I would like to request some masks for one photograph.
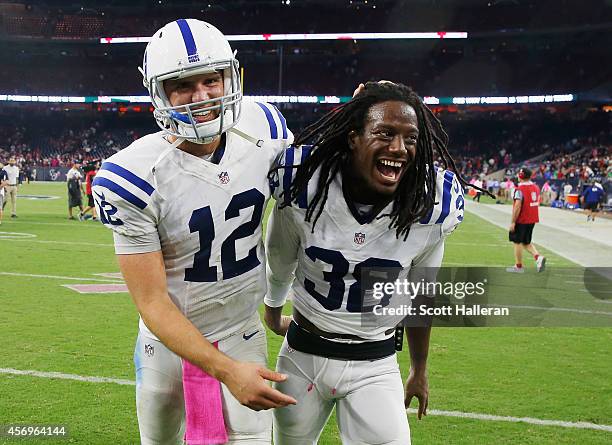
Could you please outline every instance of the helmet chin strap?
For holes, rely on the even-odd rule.
[[[155,188],[158,189],[156,172],[156,168],[159,163],[172,151],[185,141],[185,139],[180,137],[176,137],[178,138],[166,148],[158,157],[153,165],[151,170],[153,174],[153,180]]]
[[[172,149],[176,148],[186,140],[186,139],[181,137],[177,137],[177,139],[170,145],[172,146],[167,149],[169,151]]]
[[[228,131],[234,133],[259,147],[263,145],[264,141],[260,139],[255,138],[248,134],[244,132],[243,132],[235,127],[231,127]]]

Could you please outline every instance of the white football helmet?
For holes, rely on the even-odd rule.
[[[217,137],[231,128],[237,123],[240,115],[242,96],[238,63],[226,38],[217,28],[205,22],[194,19],[181,19],[167,24],[155,33],[148,44],[144,54],[143,67],[139,68],[143,76],[143,82],[150,95],[154,110],[154,116],[161,129],[174,136],[201,144],[210,143]],[[163,82],[169,79],[179,79],[212,72],[222,72],[224,87],[224,95],[218,98],[176,106],[171,105],[164,91]],[[201,113],[204,108],[207,112],[211,110],[219,110],[218,117],[211,121],[199,123],[194,119],[194,113]]]

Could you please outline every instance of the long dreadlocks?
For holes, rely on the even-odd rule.
[[[436,174],[434,167],[434,152],[440,157],[444,168],[454,171],[462,184],[468,186],[467,182],[458,174],[455,164],[447,149],[449,139],[439,120],[423,102],[421,98],[406,85],[387,82],[381,83],[367,82],[363,90],[348,102],[336,108],[302,131],[293,143],[297,145],[312,144],[310,156],[299,166],[289,189],[285,191],[289,196],[289,202],[294,200],[307,189],[309,181],[317,170],[320,169],[316,192],[308,204],[305,220],[310,222],[314,214],[313,229],[322,212],[328,196],[329,187],[337,173],[349,163],[351,152],[348,142],[348,135],[352,130],[362,135],[368,112],[373,105],[387,101],[400,101],[409,104],[416,112],[419,132],[414,160],[404,174],[393,196],[394,205],[392,211],[385,216],[391,217],[390,228],[396,228],[398,239],[401,235],[406,239],[412,224],[428,214],[435,204]]]

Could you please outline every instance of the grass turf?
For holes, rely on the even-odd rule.
[[[606,328],[434,328],[429,363],[430,391],[430,409],[462,411],[497,415],[612,424],[612,329]],[[61,285],[78,283],[63,279],[3,275],[0,290],[0,334],[4,341],[0,368],[47,371],[133,380],[132,352],[137,331],[137,314],[128,294],[80,294]],[[21,187],[19,194],[58,196],[51,200],[18,199],[18,219],[5,218],[0,228],[0,272],[71,277],[102,278],[94,274],[118,271],[113,251],[111,233],[99,223],[67,221],[65,184],[36,183]],[[138,444],[133,386],[0,374],[0,425],[27,423],[47,424],[60,423],[68,426],[70,437],[53,443],[108,444]],[[603,444],[612,441],[612,432],[435,416],[429,416],[420,422],[410,415],[413,444]],[[468,213],[463,224],[448,240],[445,261],[446,265],[473,264],[506,265],[512,262],[512,252],[504,231]],[[333,418],[323,433],[320,444],[340,444]],[[549,259],[549,270],[574,266],[571,262],[542,249]],[[274,364],[281,338],[269,333],[270,366]],[[0,438],[0,443],[46,443],[49,439],[29,440]],[[410,366],[406,349],[398,355],[404,375]],[[577,294],[570,291],[565,303],[571,306]]]

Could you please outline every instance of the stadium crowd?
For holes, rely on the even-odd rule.
[[[552,153],[545,159],[533,165],[534,173],[534,178],[541,178],[546,181],[553,179],[564,179],[577,177],[584,182],[594,178],[603,178],[612,179],[612,146],[589,143],[591,141],[586,141],[577,152],[571,153]]]
[[[0,161],[5,161],[12,157],[16,158],[18,165],[25,171],[40,167],[70,167],[76,158],[86,163],[94,160],[107,158],[129,144],[154,127],[145,124],[140,126],[128,127],[116,119],[105,120],[99,116],[89,119],[77,116],[72,116],[60,126],[57,117],[49,116],[46,123],[41,125],[41,121],[37,121],[36,125],[28,125],[25,119],[13,119],[12,123],[4,122],[0,127],[0,137],[3,141],[0,145]]]
[[[439,114],[451,138],[450,149],[453,154],[459,171],[465,177],[483,176],[504,169],[509,177],[526,159],[536,159],[527,165],[534,171],[534,180],[563,179],[577,177],[584,181],[591,177],[610,176],[610,152],[612,145],[612,136],[608,129],[609,117],[601,113],[595,113],[568,125],[567,116],[548,116],[539,111],[502,113],[498,112],[450,113],[442,110]],[[33,126],[30,116],[37,111],[13,111],[0,127],[0,162],[14,156],[21,167],[70,167],[73,160],[78,159],[86,163],[93,160],[107,158],[141,136],[158,128],[147,113],[127,113],[121,116],[113,112],[77,111],[62,113],[44,112]],[[281,106],[290,126],[297,133],[330,106],[316,105],[311,107],[293,104]]]

